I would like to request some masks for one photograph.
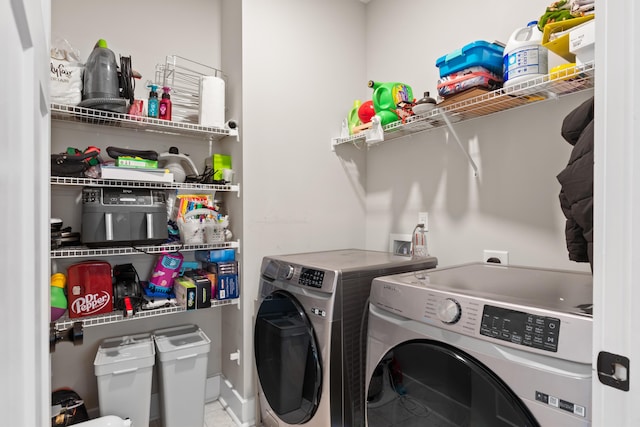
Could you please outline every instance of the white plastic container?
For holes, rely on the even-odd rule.
[[[509,87],[515,84],[546,75],[548,72],[548,52],[547,48],[542,46],[542,33],[537,27],[537,21],[532,21],[525,27],[517,29],[511,35],[504,51],[503,62],[503,71],[504,87]]]
[[[97,379],[100,416],[114,415],[123,418],[130,418],[132,426],[149,426],[150,404],[153,369],[155,361],[155,349],[150,334],[139,334],[135,335],[104,339],[100,345],[94,361],[94,369]]]
[[[574,28],[569,34],[570,39],[569,44],[569,49],[571,53],[575,54],[576,64],[581,65],[595,60],[595,21],[591,20],[586,23]]]
[[[210,349],[210,340],[197,325],[184,325],[155,331],[153,333],[157,351],[162,423],[163,427],[202,427],[204,423],[204,409],[208,354]]]
[[[114,415],[105,416],[76,424],[74,424],[78,427],[132,427],[131,419],[123,419]]]

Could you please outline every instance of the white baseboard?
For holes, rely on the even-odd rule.
[[[237,425],[241,427],[255,427],[256,423],[255,416],[255,398],[245,399],[234,389],[232,384],[221,376],[222,381],[220,385],[221,386],[220,393],[218,400]]]

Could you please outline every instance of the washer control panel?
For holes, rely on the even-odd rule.
[[[557,352],[560,329],[560,319],[551,317],[535,315],[519,311],[502,308],[489,305],[485,305],[483,310],[482,321],[480,328],[480,334],[516,344],[522,345],[552,352]]]
[[[305,286],[309,286],[317,288],[321,288],[323,283],[324,277],[324,271],[316,270],[308,268],[303,267],[301,270],[298,281],[298,283]]]

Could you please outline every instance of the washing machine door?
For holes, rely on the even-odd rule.
[[[459,349],[440,342],[428,340],[416,340],[402,343],[389,351],[381,360],[371,378],[367,398],[368,427],[387,427],[393,425],[401,425],[479,427],[540,427],[530,411],[516,394],[494,373],[479,361]]]
[[[281,420],[289,424],[302,424],[309,420],[315,413],[319,404],[322,374],[319,347],[311,324],[300,304],[292,294],[282,290],[276,290],[263,300],[257,314],[254,335],[255,361],[262,391],[269,405]]]

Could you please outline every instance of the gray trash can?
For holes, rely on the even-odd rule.
[[[129,418],[133,426],[148,426],[149,422],[153,366],[155,362],[155,347],[150,334],[139,334],[105,339],[101,342],[94,360],[94,371],[97,378],[100,416],[114,415],[123,418]]]
[[[163,427],[202,427],[204,423],[204,416],[205,394],[208,354],[210,350],[210,340],[197,325],[183,325],[154,331],[153,334],[157,352],[162,422]]]

